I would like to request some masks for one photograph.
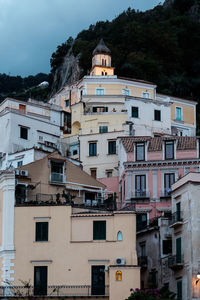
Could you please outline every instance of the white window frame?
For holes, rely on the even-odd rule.
[[[122,95],[126,96],[130,96],[131,94],[130,89],[124,88],[122,88]]]
[[[150,99],[150,93],[148,92],[142,92],[142,97],[146,99]]]
[[[96,96],[97,95],[101,96],[104,95],[105,95],[105,88],[96,88]],[[97,91],[101,91],[100,90],[104,92],[102,93],[98,93]]]
[[[183,121],[183,111],[182,107],[178,106],[176,106],[175,109],[175,120],[178,121]],[[181,119],[178,119],[177,116],[177,109],[180,109],[181,113]]]

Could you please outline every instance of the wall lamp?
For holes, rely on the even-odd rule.
[[[197,275],[196,286],[197,284],[200,280],[200,272],[198,272]]]

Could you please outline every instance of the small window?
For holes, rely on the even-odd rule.
[[[92,142],[90,143],[89,144],[89,156],[96,156],[97,154],[97,143],[96,142]]]
[[[35,241],[48,241],[48,222],[36,222],[36,232]]]
[[[165,158],[166,160],[173,159],[174,159],[174,142],[172,141],[165,141]]]
[[[161,111],[159,110],[154,110],[154,120],[157,121],[161,121]]]
[[[163,254],[166,255],[172,253],[172,240],[168,239],[169,240],[163,240]]]
[[[17,167],[19,167],[23,165],[23,161],[18,161],[17,163]]]
[[[28,138],[28,128],[24,127],[21,127],[20,125],[20,138],[25,139],[27,140]]]
[[[104,95],[104,89],[99,88],[97,89],[96,90],[96,95]]]
[[[108,141],[108,154],[112,155],[110,154],[116,154],[116,141]]]
[[[63,172],[64,163],[62,162],[51,161],[51,181],[54,182],[62,182],[64,181]]]
[[[93,221],[93,240],[106,240],[106,221]]]
[[[94,169],[90,169],[91,175],[92,177],[96,179],[97,175],[97,169],[96,168]]]
[[[113,173],[112,171],[107,171],[106,173],[108,178],[112,177]]]
[[[72,156],[73,155],[77,155],[78,153],[77,149],[73,150]]]
[[[108,131],[108,126],[99,126],[99,133],[107,133]]]
[[[116,273],[116,281],[121,281],[122,279],[122,272],[118,270]]]
[[[65,107],[68,107],[69,105],[69,100],[65,100]]]
[[[136,143],[136,161],[144,161],[145,159],[145,144],[143,143]]]
[[[175,115],[176,120],[181,121],[183,119],[182,116],[182,108],[180,107],[176,107],[176,117]]]
[[[150,97],[150,93],[146,92],[143,92],[142,95],[143,98],[149,99]]]
[[[130,96],[130,90],[128,89],[122,89],[122,95]]]
[[[132,118],[138,118],[139,116],[139,112],[138,107],[132,107]]]
[[[122,232],[120,230],[117,234],[117,241],[122,241],[123,239]]]

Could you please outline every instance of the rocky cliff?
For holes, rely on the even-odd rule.
[[[80,77],[82,71],[79,64],[79,59],[81,55],[82,54],[79,54],[75,57],[73,53],[71,47],[68,52],[63,58],[63,63],[56,69],[54,74],[53,79],[52,87],[50,95],[51,96],[61,89],[67,84],[77,81]]]

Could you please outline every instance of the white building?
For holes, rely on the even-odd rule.
[[[169,257],[168,262],[169,267],[173,270],[173,275],[170,280],[173,284],[173,290],[177,295],[177,299],[182,300],[200,299],[200,241],[199,235],[200,215],[199,217],[200,205],[199,197],[200,191],[200,173],[194,173],[190,172],[172,185],[172,219],[170,225],[173,229],[172,238],[172,256]]]
[[[42,148],[43,150],[50,151],[56,150],[62,136],[62,130],[64,127],[64,120],[66,112],[62,112],[62,108],[60,106],[52,105],[33,100],[26,102],[8,98],[0,104],[0,153],[11,153],[25,149],[28,149],[33,147]]]

